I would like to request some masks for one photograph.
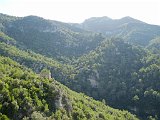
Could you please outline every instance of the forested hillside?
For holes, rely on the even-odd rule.
[[[160,55],[160,37],[155,37],[157,38],[152,39],[147,47],[147,49],[148,49],[153,53],[159,55]]]
[[[146,119],[145,117],[151,115],[155,116],[156,115],[160,116],[159,110],[160,92],[159,94],[160,76],[160,60],[159,56],[152,54],[146,50],[140,47],[133,46],[127,43],[123,42],[123,40],[113,38],[106,41],[94,51],[92,51],[88,54],[81,57],[76,61],[78,69],[81,71],[75,78],[77,80],[77,84],[71,84],[73,89],[84,92],[90,96],[92,96],[97,99],[105,99],[108,104],[115,107],[115,108],[126,109],[133,112]]]
[[[6,20],[7,19],[11,19],[10,21],[3,24],[3,32],[13,38],[16,39],[17,43],[17,47],[24,50],[24,49],[31,50],[37,53],[39,53],[43,55],[61,60],[65,59],[65,57],[79,56],[83,54],[88,52],[96,47],[104,38],[101,34],[89,32],[82,29],[71,26],[69,24],[63,23],[56,21],[46,20],[42,18],[35,16],[29,16],[22,18],[17,18],[15,17],[16,20],[12,20],[12,18],[8,17],[10,16],[6,17],[2,14],[0,16],[5,22]]]
[[[115,108],[123,110],[127,110],[132,113],[137,115],[141,120],[156,120],[160,119],[160,57],[159,46],[160,26],[150,25],[135,19],[128,17],[123,18],[119,20],[114,20],[107,17],[97,18],[92,18],[87,20],[81,24],[64,23],[51,20],[46,20],[37,16],[17,17],[0,14],[0,55],[5,57],[1,57],[2,74],[1,81],[8,85],[4,87],[8,92],[9,98],[3,100],[0,107],[2,115],[0,116],[18,119],[33,119],[37,116],[46,118],[47,119],[75,119],[80,120],[93,119],[97,120],[102,119],[137,119],[126,111],[122,112],[113,109],[82,94],[78,94],[68,89],[64,85],[78,92],[82,92],[91,97]],[[20,96],[14,96],[12,89],[15,88],[24,91],[30,106],[23,106],[24,99],[23,94],[21,99],[21,92],[19,92]],[[52,79],[48,80],[48,79],[41,78],[37,75],[44,69],[48,69],[51,73]],[[13,107],[17,113],[9,113],[5,112],[13,108],[3,108],[3,104],[8,100],[7,105],[11,104],[16,101],[17,106]],[[62,109],[57,109],[55,103],[58,93],[62,98]],[[72,110],[68,112],[67,105],[72,106]],[[33,87],[37,87],[31,91],[27,91]],[[11,84],[16,81],[16,86]],[[9,63],[5,63],[4,61],[9,61]],[[28,109],[29,112],[23,112]],[[93,107],[95,104],[98,108]],[[53,102],[49,101],[53,98]],[[69,104],[65,102],[69,100]],[[34,102],[35,99],[39,101]]]
[[[135,19],[130,17],[126,17],[119,19],[113,19],[106,17],[94,17],[86,20],[82,23],[77,25],[77,24],[74,26],[95,32],[102,33],[103,35],[110,36],[115,36],[124,38],[126,41],[136,45],[140,45],[144,46],[148,45],[150,40],[156,38],[154,37],[159,36],[160,32],[160,27],[156,25],[151,25]]]
[[[31,120],[29,119],[36,120],[50,120],[48,119],[57,120],[90,120],[95,120],[99,119],[106,120],[138,120],[137,118],[126,111],[121,111],[113,109],[107,106],[102,102],[98,102],[89,97],[88,97],[83,94],[79,94],[72,91],[68,89],[68,88],[57,82],[53,79],[49,79],[41,78],[36,74],[31,71],[32,70],[26,68],[6,57],[0,57],[0,75],[1,73],[0,80],[0,120],[10,120],[8,119],[16,120]]]

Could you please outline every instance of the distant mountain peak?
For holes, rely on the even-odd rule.
[[[29,16],[24,17],[24,19],[44,19],[44,18],[37,16],[33,15],[29,15]]]
[[[101,16],[103,17],[92,17],[85,20],[84,22],[89,22],[91,21],[94,22],[92,21],[97,22],[95,21],[99,22],[103,22],[107,21],[112,20],[112,19],[106,16]]]
[[[133,22],[140,23],[144,23],[141,21],[136,19],[129,16],[124,17],[119,19],[113,19],[106,16],[101,16],[103,17],[92,17],[85,20],[84,23],[88,22],[86,23],[90,22],[99,23],[112,22],[110,21],[114,22],[115,20],[115,22],[119,21],[123,23]]]
[[[128,20],[135,19],[129,16],[126,16],[120,19],[130,19]]]
[[[112,19],[106,16],[101,16],[103,17],[97,17],[100,19],[110,20]]]
[[[135,22],[138,23],[136,22],[140,23],[144,23],[142,21],[135,19],[129,16],[127,16],[120,19],[116,19],[124,22]]]

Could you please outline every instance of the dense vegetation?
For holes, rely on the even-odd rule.
[[[87,95],[92,96],[97,99],[105,99],[108,104],[117,108],[123,109],[127,109],[133,112],[146,119],[145,117],[150,115],[154,116],[156,115],[160,115],[159,111],[160,103],[159,105],[160,97],[160,91],[159,87],[160,83],[160,60],[159,56],[154,55],[145,50],[140,47],[136,47],[123,42],[122,40],[116,39],[115,38],[105,42],[94,51],[89,54],[83,56],[77,60],[77,67],[79,67],[80,73],[76,76],[77,82],[76,84],[71,84],[72,89],[85,92]]]
[[[111,108],[105,105],[104,103],[98,102],[89,97],[88,97],[83,94],[79,94],[74,92],[57,82],[53,79],[47,79],[41,78],[30,70],[22,66],[8,58],[4,57],[0,57],[0,75],[1,73],[0,80],[0,119],[3,120],[11,119],[16,120],[27,120],[31,119],[36,120],[50,119],[61,120],[72,120],[70,119],[77,120],[93,120],[102,119],[110,120],[114,119],[119,120],[138,120],[134,116],[129,113],[125,111],[119,111]]]
[[[151,40],[148,46],[147,45],[147,49],[148,49],[153,53],[159,55],[160,55],[160,37],[158,37],[156,38]]]
[[[28,96],[32,107],[30,113],[22,114],[23,110],[17,110],[14,117],[13,113],[2,112],[4,118],[6,114],[9,118],[20,119],[32,119],[37,116],[46,117],[47,119],[56,118],[57,114],[62,117],[58,119],[132,119],[133,116],[126,112],[121,112],[111,109],[115,112],[109,112],[111,108],[107,107],[103,104],[95,101],[91,98],[87,97],[82,94],[80,95],[70,90],[54,80],[50,80],[38,77],[35,73],[41,73],[39,72],[45,68],[50,70],[53,78],[75,91],[82,92],[115,108],[128,110],[141,118],[139,119],[153,119],[157,120],[160,119],[160,67],[160,43],[159,39],[160,33],[160,27],[147,24],[129,17],[118,20],[113,20],[107,17],[90,19],[81,24],[69,24],[56,21],[47,20],[35,16],[31,16],[20,18],[0,14],[0,22],[1,26],[0,39],[0,55],[5,56],[10,58],[5,58],[1,57],[2,61],[6,60],[11,62],[2,75],[2,76],[8,87],[6,87],[12,94],[12,89],[9,89],[12,82],[16,81],[17,86],[15,87],[21,86]],[[51,90],[54,95],[57,94],[63,93],[62,97],[63,109],[61,110],[57,109],[55,103],[57,97],[50,94]],[[28,83],[30,83],[31,87],[36,87],[37,91],[26,91]],[[76,106],[75,111],[68,112],[68,109],[65,104],[72,106],[72,110]],[[48,101],[49,96],[53,97],[54,102]],[[34,102],[35,96],[38,97],[39,103]],[[44,89],[42,86],[37,87],[39,83],[46,85]],[[34,73],[30,70],[20,65],[26,66],[36,72]],[[103,32],[101,33],[93,33],[85,30],[90,30],[96,32]],[[93,104],[97,105],[98,109],[93,109]],[[19,108],[23,102],[17,103]],[[13,100],[17,100],[14,95]],[[81,100],[82,105],[78,105]],[[64,101],[70,101],[69,104]],[[8,79],[4,77],[8,75]],[[11,104],[13,102],[11,96]],[[20,97],[19,101],[23,101]],[[79,118],[75,118],[75,116],[79,116]],[[12,60],[16,61],[17,63],[13,62]],[[43,95],[38,92],[44,93]],[[3,67],[4,62],[2,62]],[[36,95],[31,94],[36,93]]]
[[[55,58],[59,60],[63,60],[66,56],[68,57],[75,56],[79,56],[95,48],[104,38],[101,34],[97,33],[88,32],[84,30],[78,28],[72,27],[67,24],[55,21],[46,20],[42,18],[34,16],[29,16],[10,22],[6,23],[3,32],[10,36],[11,37],[17,40],[17,46],[22,49],[29,49],[37,53],[38,53],[42,54],[46,56]],[[29,43],[33,42],[32,43],[32,44]]]
[[[136,45],[140,45],[145,46],[149,44],[149,41],[160,35],[160,27],[155,25],[151,25],[135,19],[130,17],[126,17],[119,19],[113,19],[106,17],[92,17],[94,18],[90,18],[84,21],[83,23],[76,25],[77,26],[84,29],[100,33],[102,33],[107,36],[116,36],[121,37],[125,39],[125,41],[127,41]]]

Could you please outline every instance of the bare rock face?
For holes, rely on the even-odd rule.
[[[88,80],[90,81],[91,85],[93,88],[97,88],[98,86],[98,82],[93,78],[95,77],[90,77]]]
[[[65,109],[69,114],[72,110],[72,105],[70,101],[63,93],[63,92],[58,90],[58,94],[55,99],[55,108],[58,109],[62,108]]]
[[[49,70],[45,69],[43,69],[40,74],[41,79],[42,78],[51,79],[51,72]]]
[[[42,73],[41,72],[40,77],[44,78],[51,79],[51,73],[45,74],[47,73]]]
[[[55,105],[56,109],[63,108],[62,101],[62,92],[60,91],[57,92],[60,94],[57,95],[55,101]]]
[[[98,78],[99,80],[99,74],[97,70],[95,70],[94,73],[89,76],[88,80],[90,81],[91,85],[93,88],[97,88],[99,84],[97,80]]]
[[[64,107],[67,111],[69,114],[72,110],[72,105],[69,99],[65,96],[63,98],[63,105]]]

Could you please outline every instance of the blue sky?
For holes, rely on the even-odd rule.
[[[160,0],[0,0],[0,13],[2,13],[16,16],[20,16],[35,15],[43,17],[47,19],[57,20],[65,22],[82,22],[86,19],[90,17],[96,17],[107,16],[114,19],[118,19],[126,16],[130,16],[134,18],[138,19],[151,24],[155,24],[160,25],[160,13],[159,15],[160,7]]]

